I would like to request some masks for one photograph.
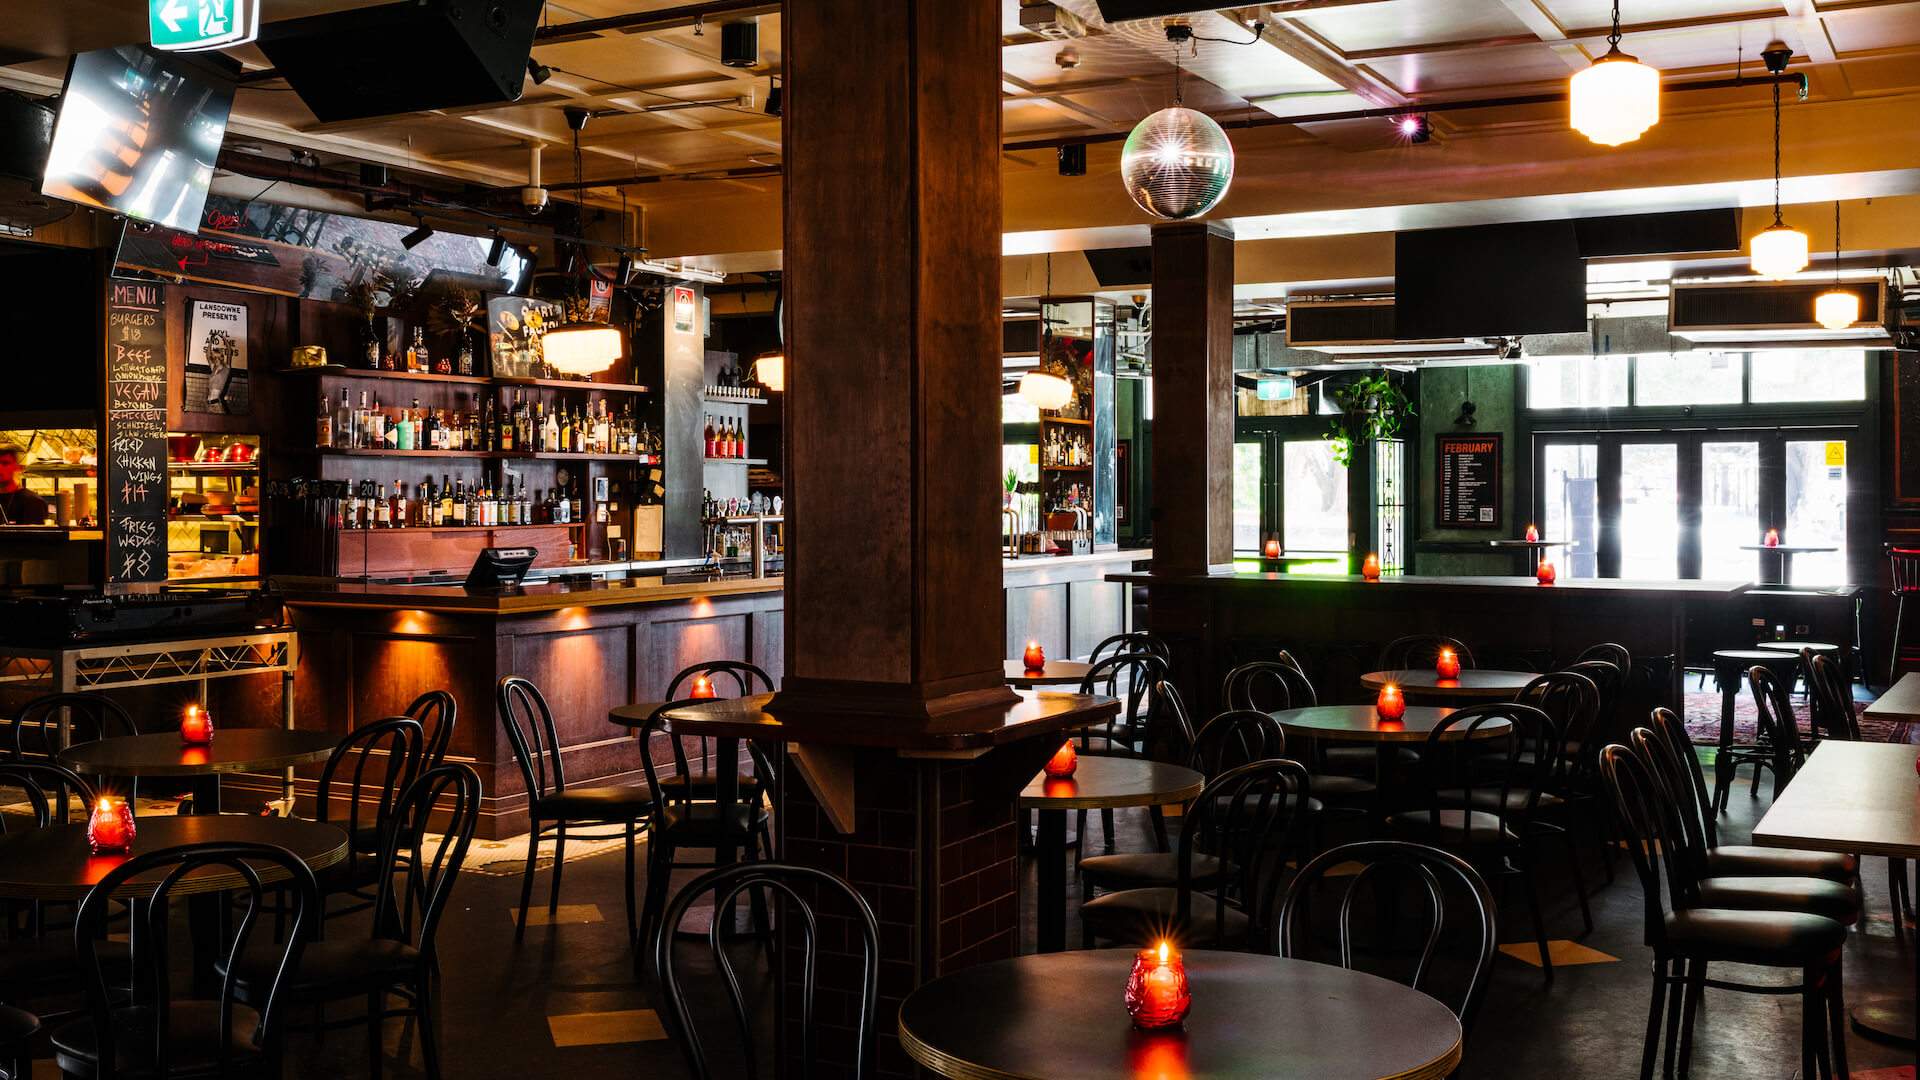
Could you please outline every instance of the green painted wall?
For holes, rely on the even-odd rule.
[[[1419,417],[1418,514],[1412,530],[1417,540],[1485,540],[1518,536],[1524,528],[1526,510],[1516,505],[1516,481],[1527,449],[1518,442],[1515,423],[1519,385],[1519,367],[1501,366],[1424,369],[1420,374]],[[1437,501],[1434,436],[1461,432],[1501,434],[1501,521],[1499,530],[1436,529]],[[1417,568],[1420,574],[1465,575],[1513,573],[1514,558],[1510,555],[1418,551]],[[1463,401],[1476,403],[1475,423],[1471,428],[1455,425]]]

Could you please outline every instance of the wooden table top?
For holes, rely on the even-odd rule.
[[[1015,700],[952,711],[926,718],[881,722],[829,704],[785,704],[769,694],[677,704],[665,714],[667,730],[689,737],[743,738],[805,744],[883,748],[906,754],[971,754],[1031,738],[1064,738],[1064,732],[1116,717],[1121,705],[1115,698],[1052,691],[1009,690]]]
[[[1539,677],[1538,673],[1492,669],[1465,669],[1456,679],[1441,679],[1431,667],[1390,671],[1374,671],[1361,676],[1361,684],[1369,690],[1377,691],[1388,682],[1396,683],[1404,693],[1463,698],[1501,700],[1511,698],[1533,680]]]
[[[1320,1080],[1430,1080],[1448,1075],[1461,1060],[1462,1029],[1449,1008],[1425,994],[1376,976],[1311,962],[1235,952],[1187,950],[1184,954],[1193,1004],[1183,1031],[1143,1033],[1132,1029],[1121,999],[1134,954],[1132,949],[1099,949],[1031,955],[970,967],[927,983],[909,995],[899,1010],[898,1033],[906,1053],[937,1075],[978,1080],[1074,1077],[1079,1080],[1161,1077],[1257,1078],[1310,1077]]]
[[[1058,780],[1039,774],[1019,793],[1018,806],[1023,809],[1096,809],[1164,805],[1186,801],[1198,796],[1206,784],[1203,774],[1184,767],[1134,758],[1080,755],[1074,776]]]
[[[1910,672],[1904,675],[1879,698],[1865,708],[1863,715],[1870,719],[1896,721],[1911,721],[1920,720],[1920,672]]]
[[[59,763],[83,775],[152,777],[185,776],[274,769],[326,760],[336,747],[337,737],[325,732],[287,730],[278,728],[233,728],[217,730],[211,744],[195,746],[183,743],[176,731],[101,739],[69,747],[57,756]]]
[[[1316,738],[1337,742],[1394,743],[1424,742],[1435,727],[1455,710],[1451,708],[1409,705],[1400,721],[1383,721],[1372,705],[1326,705],[1276,711],[1271,714],[1289,736]],[[1505,719],[1486,719],[1471,730],[1473,739],[1504,736],[1512,725]],[[1468,737],[1468,727],[1447,730],[1442,736],[1442,740],[1455,741]]]
[[[1012,659],[1004,662],[1005,680],[1010,687],[1027,688],[1044,685],[1079,685],[1092,668],[1091,664],[1077,661],[1047,659],[1039,671],[1028,669],[1022,660]]]
[[[1920,856],[1920,776],[1915,773],[1920,747],[1902,744],[1848,742],[1827,740],[1821,742],[1753,830],[1753,841],[1760,845],[1908,858]]]
[[[0,837],[0,898],[75,902],[85,897],[95,883],[126,859],[126,855],[93,855],[88,848],[85,825],[75,824],[19,831]],[[243,841],[268,843],[287,848],[315,871],[340,862],[347,855],[347,834],[336,826],[301,819],[242,815],[156,815],[137,818],[133,854],[191,843]],[[245,886],[242,875],[223,867],[206,867],[184,877],[174,890],[176,895],[220,892]],[[145,876],[129,881],[117,895],[124,900],[149,893],[158,877]],[[261,866],[262,881],[277,881],[285,875]]]

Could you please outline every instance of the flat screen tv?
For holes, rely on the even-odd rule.
[[[197,230],[230,113],[233,91],[230,85],[179,58],[163,57],[136,45],[80,53],[72,59],[60,103],[41,193],[191,233]]]
[[[1573,220],[1562,220],[1441,228],[1397,233],[1395,248],[1395,334],[1401,341],[1583,332],[1586,318],[1586,278]]]

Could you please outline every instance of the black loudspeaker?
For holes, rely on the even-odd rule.
[[[722,24],[720,61],[727,67],[750,68],[759,63],[757,27],[757,21],[752,19]]]
[[[258,45],[320,121],[328,122],[519,99],[543,0],[416,0],[264,24]]]
[[[1057,171],[1060,176],[1085,176],[1087,167],[1086,143],[1068,143],[1057,148]]]

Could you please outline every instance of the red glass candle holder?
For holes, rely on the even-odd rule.
[[[1376,700],[1376,713],[1380,719],[1388,721],[1399,721],[1404,717],[1406,708],[1405,698],[1397,685],[1389,683],[1381,688]]]
[[[1539,532],[1536,526],[1531,523],[1527,525],[1524,536],[1525,540],[1530,543],[1538,542],[1540,538]]]
[[[711,699],[716,697],[715,690],[709,677],[703,674],[695,677],[690,694],[693,699]]]
[[[102,796],[96,802],[90,814],[87,826],[87,837],[92,854],[123,853],[130,849],[135,835],[135,821],[131,807],[124,798],[113,796]]]
[[[1451,647],[1442,647],[1438,652],[1435,665],[1436,675],[1442,679],[1458,679],[1461,672],[1461,666],[1457,655]]]
[[[1537,568],[1536,575],[1537,580],[1540,585],[1553,585],[1557,578],[1557,573],[1553,564],[1548,561],[1542,561]]]
[[[1365,581],[1378,581],[1381,575],[1381,571],[1379,559],[1377,553],[1369,553],[1362,562],[1361,575]]]
[[[1281,546],[1278,538],[1270,538],[1265,541],[1263,548],[1263,557],[1270,559],[1275,559],[1280,557],[1281,553]]]
[[[1763,540],[1763,546],[1771,548],[1780,546],[1780,536],[1777,528],[1769,528],[1766,533]]]
[[[214,726],[209,713],[197,704],[189,704],[183,714],[179,730],[182,742],[191,745],[209,745],[214,738]]]
[[[1044,765],[1044,772],[1047,777],[1055,779],[1069,779],[1077,769],[1077,754],[1070,740],[1063,743]]]
[[[1156,948],[1142,949],[1137,953],[1125,990],[1125,1003],[1134,1026],[1142,1030],[1161,1030],[1181,1026],[1190,1010],[1191,999],[1183,957],[1165,941]]]
[[[1043,648],[1037,640],[1029,640],[1026,645],[1023,654],[1023,663],[1027,671],[1043,671],[1046,660]]]

